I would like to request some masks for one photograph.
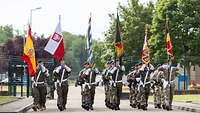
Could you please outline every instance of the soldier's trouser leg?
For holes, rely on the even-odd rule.
[[[64,110],[63,101],[63,94],[62,87],[59,85],[57,85],[57,96],[58,94],[57,103],[58,108],[60,111]]]
[[[107,84],[104,85],[105,95],[105,103],[109,101],[109,85]]]
[[[132,86],[129,88],[130,93],[129,94],[129,98],[130,104],[132,107],[133,103],[134,93],[134,90]]]
[[[136,106],[137,104],[137,94],[138,96],[137,86],[134,86],[134,90],[133,88],[134,92],[133,97],[133,105]]]
[[[163,109],[165,109],[165,105],[166,107],[165,102],[165,90],[162,86],[161,91],[161,104]]]
[[[173,84],[168,85],[170,84],[168,84],[166,88],[164,90],[164,102],[167,110],[171,110],[172,109],[172,105],[171,107],[172,104],[172,102],[174,91],[174,89],[175,85]]]
[[[40,102],[40,107],[41,109],[45,109],[46,108],[45,104],[46,102],[47,88],[45,85],[40,85],[38,86],[39,88]]]
[[[88,86],[83,86],[82,89],[82,107],[87,110],[89,110],[90,103],[91,99],[90,94],[90,90]]]
[[[34,86],[32,90],[34,92],[32,92],[34,100],[33,98],[33,105],[37,108],[39,108],[40,99],[39,95],[40,96],[38,87]]]
[[[68,91],[68,85],[63,85],[62,87],[62,91],[63,101],[63,106],[65,110],[66,108],[67,99]]]
[[[169,92],[169,96],[168,94],[169,98],[169,100],[168,98],[169,102],[169,110],[172,110],[172,104],[174,92],[175,84],[173,83],[171,83],[170,86],[169,90],[170,88]]]
[[[122,92],[122,85],[120,84],[118,85],[117,86],[117,90],[116,94],[117,92],[116,98],[117,96],[117,102],[116,103],[119,108],[120,102],[120,100]]]
[[[94,103],[95,91],[96,87],[95,86],[91,86],[90,92],[91,98],[91,107]]]
[[[140,89],[140,96],[141,94],[140,101],[140,107],[144,110],[146,110],[146,94],[145,87],[141,86]]]
[[[81,91],[82,99],[81,97],[82,102],[81,100],[82,103],[82,107],[83,106],[85,102],[84,95],[84,89],[85,88],[81,87]]]
[[[150,87],[151,86],[147,85],[145,87],[145,98],[146,104],[145,104],[147,108],[148,104],[148,99],[150,91]]]
[[[114,86],[109,87],[111,88],[110,91],[110,97],[111,109],[114,109],[116,107],[117,97],[117,88]]]
[[[157,107],[160,108],[161,106],[161,89],[159,85],[155,85],[154,90],[154,104],[157,109]]]

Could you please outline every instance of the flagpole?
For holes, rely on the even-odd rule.
[[[61,15],[59,15],[59,24],[61,24]]]
[[[168,62],[168,65],[169,67],[168,67],[168,83],[170,85],[169,87],[169,97],[171,98],[171,85],[170,85],[170,82],[171,80],[170,80],[170,70],[171,70],[171,56],[168,54],[168,61],[167,61]],[[165,24],[166,24],[165,31],[166,31],[166,37],[167,37],[167,34],[169,32],[169,29],[168,29],[168,15],[166,14],[166,23]],[[170,106],[169,106],[170,107]],[[170,108],[169,109],[170,109]]]

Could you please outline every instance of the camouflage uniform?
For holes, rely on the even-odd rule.
[[[59,65],[61,66],[56,67],[54,71],[54,75],[56,80],[57,81],[55,85],[57,90],[58,99],[57,100],[57,106],[60,111],[62,111],[66,109],[67,98],[68,90],[68,78],[71,71],[71,67],[70,69],[67,65],[64,64]]]
[[[102,75],[103,83],[104,83],[105,97],[105,103],[106,107],[110,108],[110,100],[109,102],[110,98],[110,94],[109,83],[109,76],[108,75],[110,67],[107,67],[107,68],[103,70]]]
[[[39,109],[40,110],[45,110],[46,108],[45,103],[46,103],[47,87],[47,78],[49,74],[48,75],[48,70],[42,65],[44,64],[39,64],[37,67],[36,71],[36,75],[33,77],[32,78],[33,98],[34,96],[33,110],[36,111]]]
[[[161,80],[163,73],[164,72],[158,70],[158,69],[152,74],[153,77],[151,79],[153,82],[152,88],[153,90],[154,104],[155,108],[161,108],[161,104],[162,90],[162,84]]]
[[[148,102],[148,98],[150,91],[150,74],[154,68],[150,63],[149,66],[147,64],[143,64],[143,66],[139,69],[140,73],[139,71],[140,77],[140,82],[138,87],[139,89],[138,97],[141,97],[139,98],[138,98],[139,108],[142,108],[143,110],[147,110]]]
[[[137,85],[138,83],[136,80],[138,74],[138,70],[136,66],[136,68],[130,72],[127,76],[127,80],[129,84],[128,87],[129,85],[130,95],[129,93],[130,106],[134,108],[136,108],[137,102],[137,96],[138,92],[137,87],[138,89]]]
[[[82,107],[87,110],[93,110],[94,98],[95,94],[96,82],[95,83],[96,75],[96,71],[90,67],[85,69],[84,70],[80,76],[80,77],[84,82],[81,86],[82,102]]]
[[[110,101],[112,107],[111,108],[116,110],[120,110],[119,106],[120,104],[120,99],[122,91],[122,81],[123,73],[125,70],[124,66],[119,66],[119,65],[114,67],[110,70],[109,74],[110,72],[110,90],[111,94]]]
[[[178,68],[174,67],[169,66],[171,65],[165,64],[163,65],[158,69],[164,72],[163,77],[161,80],[163,85],[162,88],[163,89],[162,92],[163,93],[162,104],[163,109],[172,110],[172,104],[174,92],[175,86],[175,79],[178,73],[177,74]]]

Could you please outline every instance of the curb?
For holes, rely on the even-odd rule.
[[[200,110],[198,110],[194,108],[181,106],[177,106],[173,105],[173,107],[178,109],[181,110],[192,112],[195,112],[200,113]]]
[[[200,113],[200,110],[194,109],[196,108],[186,107],[182,106],[172,105],[172,107],[180,110],[192,112]],[[149,102],[149,104],[155,104],[153,102]]]
[[[24,113],[31,109],[33,105],[34,104],[30,104],[17,110],[15,113]]]

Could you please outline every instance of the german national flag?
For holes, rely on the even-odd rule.
[[[118,13],[117,14],[116,28],[116,32],[115,45],[115,51],[116,59],[120,59],[121,55],[122,57],[124,46],[122,42],[121,37],[120,25]]]
[[[169,59],[173,58],[173,48],[172,43],[170,37],[168,26],[168,21],[166,16],[165,24],[166,38],[166,47],[167,53],[169,57]]]

